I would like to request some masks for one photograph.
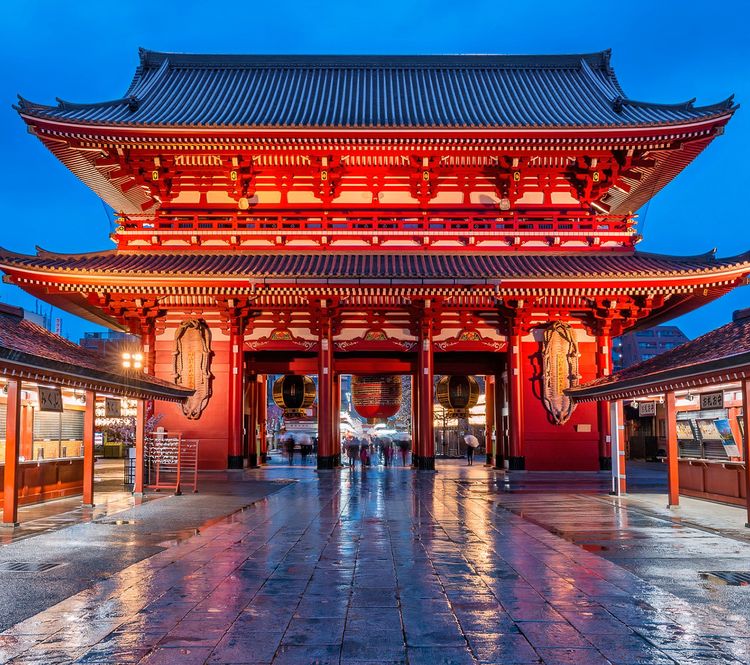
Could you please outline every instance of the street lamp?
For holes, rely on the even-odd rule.
[[[122,364],[123,368],[127,370],[132,369],[138,370],[143,368],[143,354],[140,352],[131,353],[129,352],[123,352],[122,355]]]

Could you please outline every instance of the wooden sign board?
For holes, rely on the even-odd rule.
[[[649,401],[647,402],[639,402],[638,407],[638,413],[639,417],[648,416],[656,416],[656,402]]]
[[[122,401],[118,398],[109,398],[109,397],[105,399],[105,418],[120,418],[122,415]]]
[[[719,409],[724,407],[723,391],[700,394],[700,410]]]
[[[53,412],[63,412],[63,405],[62,396],[60,388],[54,387],[48,387],[38,386],[39,406],[40,411]]]

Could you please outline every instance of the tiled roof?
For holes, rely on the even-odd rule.
[[[580,55],[507,56],[497,55],[363,56],[200,55],[164,53],[142,50],[140,66],[123,98],[107,102],[80,104],[61,101],[53,107],[20,100],[18,109],[25,114],[58,120],[108,125],[206,126],[228,127],[435,128],[570,127],[656,125],[674,124],[721,115],[736,108],[731,99],[711,106],[694,107],[692,101],[676,104],[659,104],[634,101],[625,96],[610,65],[610,51]]]
[[[642,385],[657,385],[661,382],[669,382],[678,377],[683,378],[714,372],[725,368],[746,365],[750,368],[750,310],[742,310],[735,313],[733,321],[684,344],[622,370],[610,376],[600,378],[568,391],[577,398],[587,398],[624,390]]]
[[[240,276],[250,278],[284,278],[425,279],[548,278],[653,276],[709,273],[724,268],[746,265],[750,268],[750,254],[716,260],[712,253],[691,257],[677,257],[636,252],[631,254],[525,254],[422,254],[268,253],[262,252],[208,253],[204,254],[171,252],[119,253],[114,250],[87,254],[67,255],[41,251],[35,256],[17,254],[0,249],[0,267],[14,267],[64,273],[77,272],[137,275],[142,274]]]
[[[107,369],[102,357],[97,353],[73,343],[22,317],[21,310],[0,305],[0,365],[5,363],[67,375],[104,385],[132,391],[136,393],[148,393],[153,397],[170,400],[180,400],[189,396],[192,391],[154,377],[127,375],[113,369]]]

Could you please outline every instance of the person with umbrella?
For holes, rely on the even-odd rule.
[[[467,463],[469,466],[473,465],[474,454],[475,450],[479,445],[477,437],[472,434],[467,432],[464,436],[464,441],[467,447]]]

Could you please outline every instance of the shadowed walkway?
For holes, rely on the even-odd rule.
[[[640,542],[639,558],[673,558],[675,568],[683,567],[685,549],[709,547],[712,555],[748,560],[750,544],[708,533],[620,507],[595,492],[594,484],[607,481],[600,473],[570,478],[568,492],[544,490],[545,479],[521,473],[506,484],[502,474],[446,462],[438,474],[418,474],[402,469],[314,473],[312,469],[271,468],[246,475],[271,480],[295,476],[298,480],[247,509],[118,572],[0,634],[0,661],[16,663],[130,663],[417,664],[644,663],[739,663],[748,661],[748,610],[736,594],[720,589],[690,596],[688,586],[667,590],[653,571],[616,558],[625,550],[578,546],[580,532],[598,533],[597,544]],[[170,502],[149,503],[153,511]]]

